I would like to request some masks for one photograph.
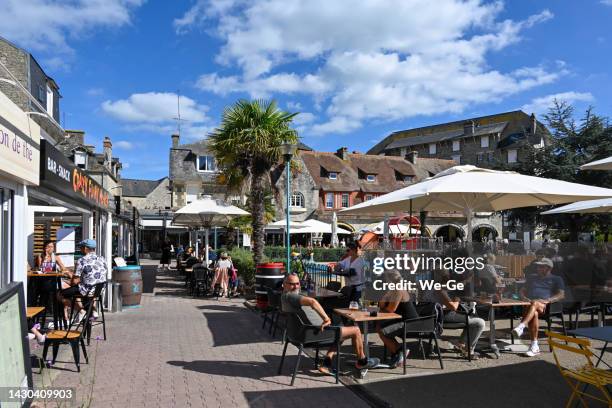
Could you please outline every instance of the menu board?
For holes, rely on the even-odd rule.
[[[31,382],[31,368],[29,365],[29,347],[25,339],[25,307],[23,299],[23,283],[14,283],[5,288],[0,290],[0,387],[8,387],[12,388],[27,387]],[[20,407],[21,403],[9,403],[3,402],[1,407]]]

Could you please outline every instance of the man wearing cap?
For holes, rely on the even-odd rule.
[[[94,286],[107,280],[107,267],[105,259],[95,253],[96,245],[96,241],[92,239],[87,239],[80,242],[78,245],[83,256],[77,261],[74,274],[72,276],[69,288],[62,290],[61,294],[64,299],[64,305],[68,307],[71,303],[71,297],[79,294],[84,296],[92,293]],[[77,301],[76,306],[80,310],[79,319],[83,318],[85,312]]]
[[[532,357],[540,353],[538,342],[539,320],[539,316],[544,314],[546,309],[547,304],[556,302],[562,300],[564,296],[564,283],[561,277],[550,274],[554,266],[552,259],[546,258],[541,258],[533,263],[537,272],[526,276],[526,281],[525,286],[521,289],[520,294],[523,300],[531,302],[531,306],[525,307],[523,317],[520,323],[513,331],[519,338],[523,333],[526,326],[528,328],[531,344],[525,355]]]

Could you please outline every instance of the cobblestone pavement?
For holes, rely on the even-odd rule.
[[[312,362],[304,359],[294,387],[289,386],[289,371],[295,361],[296,349],[289,349],[284,375],[276,375],[282,349],[280,341],[272,341],[268,334],[260,329],[261,321],[258,316],[242,305],[243,300],[235,299],[218,301],[184,296],[184,285],[170,276],[158,276],[155,294],[143,294],[142,307],[108,315],[108,341],[93,341],[89,348],[90,362],[82,365],[81,374],[76,372],[68,346],[62,346],[61,360],[54,369],[45,370],[42,378],[36,380],[48,384],[54,375],[53,387],[76,386],[77,403],[69,406],[114,407],[317,407],[367,406],[357,395],[342,385],[335,385],[332,377],[322,376],[314,370]]]

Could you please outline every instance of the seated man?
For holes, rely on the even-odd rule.
[[[331,324],[331,320],[325,312],[317,300],[300,294],[300,282],[297,275],[291,274],[286,277],[283,283],[283,293],[281,297],[281,306],[283,312],[292,313],[299,313],[300,317],[308,324],[316,326],[320,326],[322,331]],[[367,359],[364,352],[360,328],[356,326],[349,326],[340,328],[341,341],[351,338],[357,359],[356,368],[361,369],[373,368],[379,364],[379,359],[375,358]],[[329,373],[332,366],[332,359],[337,351],[335,346],[330,347],[322,364],[318,369],[324,373]]]
[[[564,298],[564,283],[561,277],[551,274],[554,265],[551,259],[546,258],[542,258],[534,262],[537,269],[535,274],[526,275],[526,283],[520,292],[522,300],[531,302],[531,306],[525,307],[523,317],[519,325],[513,329],[514,333],[519,337],[523,334],[525,327],[529,327],[529,332],[531,344],[525,355],[532,357],[540,353],[538,342],[539,320],[539,316],[544,314],[548,303],[558,302]]]
[[[485,254],[486,263],[483,268],[477,272],[480,283],[480,291],[490,293],[495,293],[497,290],[497,285],[503,284],[503,280],[498,274],[495,265],[496,258],[494,254]]]
[[[92,239],[88,239],[81,241],[78,245],[83,255],[77,262],[75,271],[71,278],[70,287],[64,289],[60,292],[65,306],[71,305],[71,298],[76,295],[86,296],[93,294],[94,285],[107,281],[107,265],[105,259],[95,253],[96,245],[96,241]],[[76,301],[75,306],[79,311],[78,319],[79,323],[85,315],[85,311],[80,303]],[[65,317],[67,321],[67,313],[65,310]]]

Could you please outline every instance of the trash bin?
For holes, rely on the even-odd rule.
[[[111,311],[114,313],[123,311],[122,310],[122,299],[121,284],[113,281],[112,286],[112,307]]]

